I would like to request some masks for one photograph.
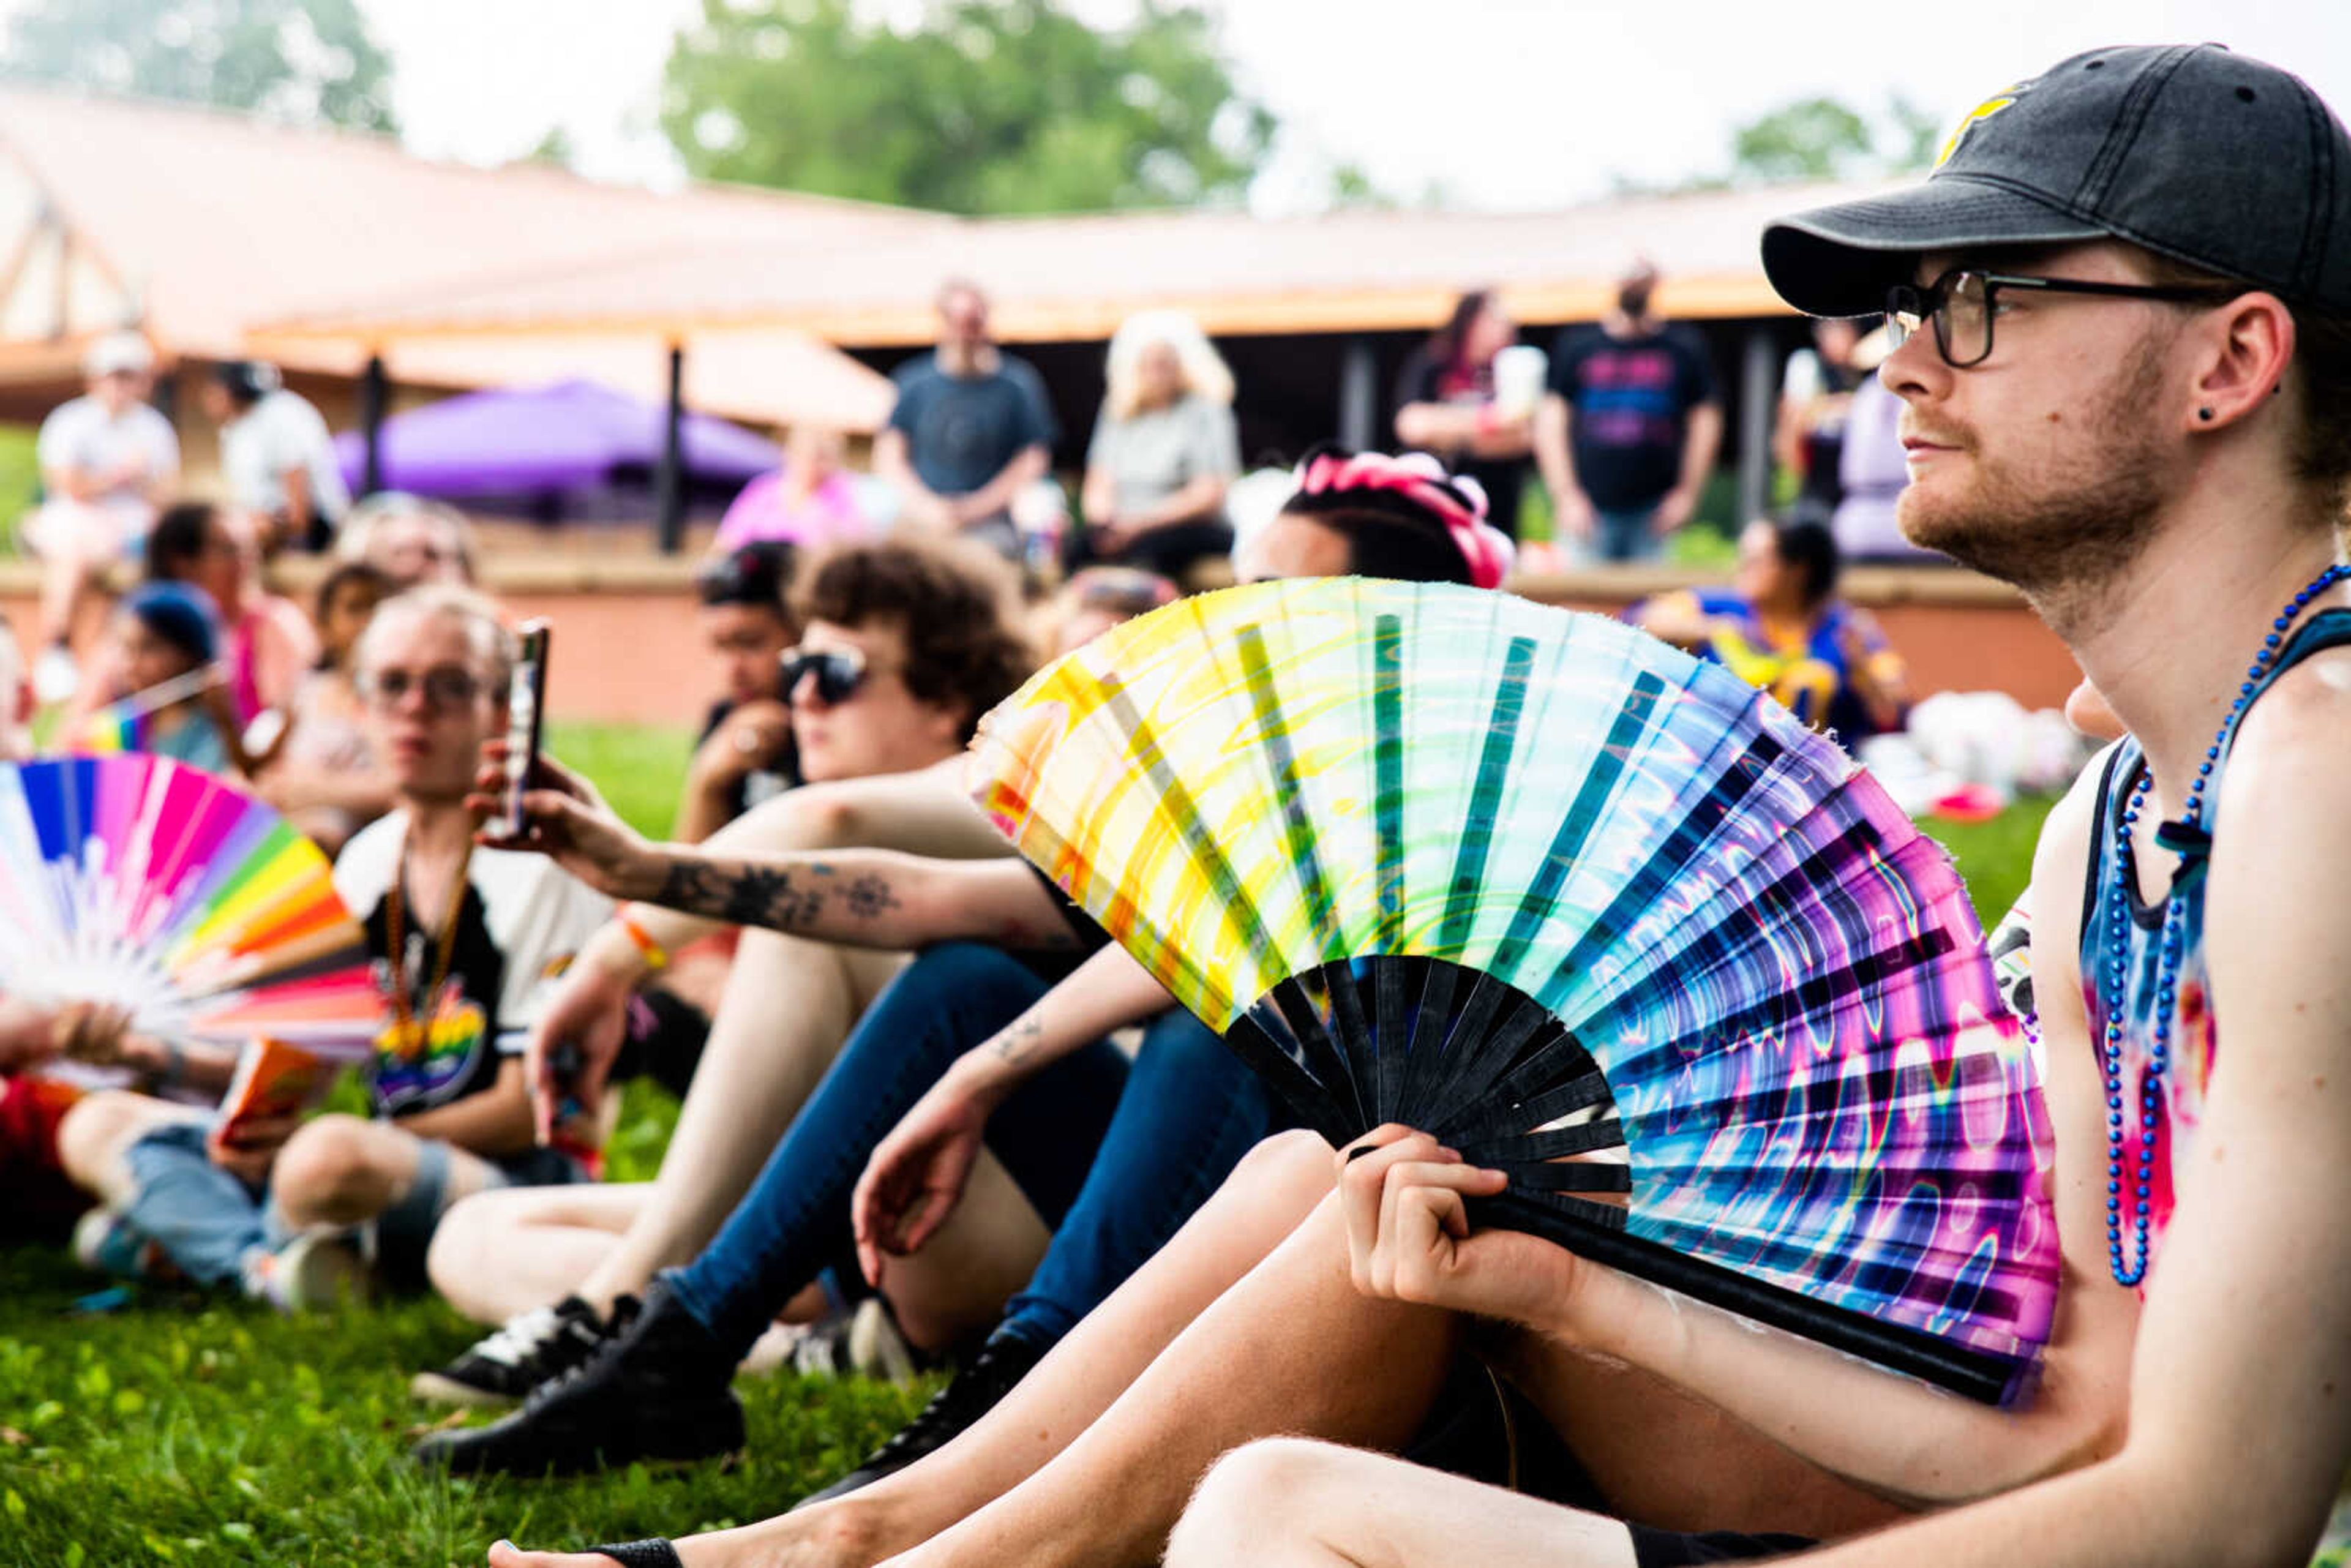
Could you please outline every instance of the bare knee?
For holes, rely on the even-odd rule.
[[[287,1141],[276,1161],[271,1178],[272,1196],[285,1218],[293,1225],[350,1224],[374,1217],[389,1202],[392,1176],[385,1168],[379,1129],[363,1119],[345,1114],[328,1114],[306,1124]]]
[[[1332,1189],[1334,1183],[1332,1147],[1318,1134],[1306,1129],[1293,1129],[1269,1135],[1252,1147],[1237,1165],[1228,1183],[1262,1197],[1287,1197],[1294,1207],[1309,1207]]]
[[[1302,1438],[1279,1437],[1252,1441],[1222,1456],[1203,1479],[1171,1536],[1165,1560],[1169,1568],[1186,1568],[1259,1558],[1284,1562],[1317,1560],[1333,1503],[1343,1505],[1348,1490],[1343,1475],[1353,1450]]]

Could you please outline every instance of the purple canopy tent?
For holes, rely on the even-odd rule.
[[[653,483],[663,455],[667,410],[593,383],[575,381],[533,389],[487,391],[459,395],[391,417],[381,426],[380,484],[383,486],[548,520],[651,516]],[[778,467],[781,455],[772,442],[716,417],[686,413],[681,433],[686,495],[706,506],[721,505],[751,478]],[[364,432],[350,432],[337,437],[338,465],[356,494],[367,463]]]

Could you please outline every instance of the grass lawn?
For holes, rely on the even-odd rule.
[[[479,1333],[436,1301],[398,1302],[334,1317],[288,1321],[248,1306],[152,1292],[128,1311],[77,1316],[70,1307],[93,1283],[52,1252],[0,1252],[0,1568],[110,1568],[133,1563],[371,1565],[476,1564],[499,1535],[550,1547],[716,1528],[772,1513],[840,1473],[914,1411],[924,1392],[782,1377],[742,1382],[750,1424],[750,1455],[740,1466],[653,1474],[643,1469],[560,1484],[449,1480],[412,1470],[402,1450],[434,1412],[407,1399],[407,1376],[447,1359]],[[594,778],[616,808],[647,833],[665,830],[688,747],[684,734],[657,728],[556,725],[551,749]],[[1989,925],[2022,889],[2044,805],[2026,802],[1983,827],[1936,829],[1956,855]],[[633,1086],[611,1160],[615,1179],[643,1179],[656,1166],[676,1108],[657,1088]]]

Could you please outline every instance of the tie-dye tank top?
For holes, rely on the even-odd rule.
[[[2150,1186],[2150,1254],[2158,1254],[2175,1204],[2173,1151],[2197,1137],[2218,1044],[2203,946],[2206,877],[2188,875],[2179,903],[2184,934],[2168,1044],[2170,1063],[2161,1102]],[[2090,1038],[2095,1051],[2105,1035],[2108,1013],[2095,979],[2107,969],[2116,913],[2109,893],[2115,874],[2116,826],[2145,764],[2136,740],[2126,737],[2110,750],[2102,775],[2078,955]],[[2137,1108],[2154,1030],[2165,903],[2143,904],[2136,876],[2126,877],[2126,977],[2124,998],[2124,1105]],[[2294,632],[2245,708],[2284,672],[2314,652],[2351,643],[2351,609],[2333,608],[2318,612]],[[2346,1478],[2313,1568],[2351,1568],[2351,1477]],[[2206,831],[2219,833],[2217,804],[2235,731],[2231,727],[2207,791]],[[2122,1169],[2130,1174],[2138,1168],[2140,1135],[2137,1115],[2126,1115]],[[2133,1244],[2126,1230],[2126,1258]]]

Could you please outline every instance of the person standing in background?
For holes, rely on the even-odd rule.
[[[1015,496],[1046,474],[1058,430],[1041,380],[1028,362],[1002,353],[990,339],[987,300],[976,285],[956,279],[942,287],[936,304],[940,329],[935,351],[901,365],[893,375],[898,395],[886,427],[875,439],[874,469],[902,496],[902,518],[908,526],[937,533],[970,535],[1011,559],[1021,547],[1009,510]]]
[[[1226,489],[1239,472],[1238,431],[1231,407],[1235,389],[1231,372],[1195,320],[1181,312],[1152,309],[1123,321],[1109,346],[1105,397],[1090,446],[1081,498],[1086,527],[1073,537],[1068,563],[1073,569],[1096,561],[1134,566],[1165,577],[1178,577],[1197,560],[1228,555],[1235,535],[1223,512]]]
[[[326,549],[350,504],[324,419],[308,400],[284,387],[276,367],[256,361],[232,361],[218,365],[200,392],[204,413],[219,426],[222,467],[232,505],[260,518],[259,541],[265,557],[289,544],[315,553]]]
[[[1395,434],[1401,446],[1430,452],[1456,475],[1476,480],[1485,492],[1490,524],[1516,540],[1520,496],[1534,440],[1534,403],[1517,408],[1497,396],[1497,357],[1517,344],[1517,323],[1494,290],[1479,289],[1462,294],[1446,324],[1406,360],[1396,384]]]
[[[160,507],[167,503],[179,480],[181,453],[171,423],[147,401],[153,392],[154,351],[138,332],[121,331],[102,338],[91,348],[85,364],[88,392],[53,410],[40,426],[37,453],[46,502],[24,520],[22,541],[45,562],[40,625],[45,648],[32,670],[33,690],[41,704],[63,703],[75,694],[80,676],[69,647],[76,614],[100,573],[116,559],[136,559]]]
[[[1702,339],[1652,312],[1658,274],[1653,264],[1642,260],[1621,280],[1614,308],[1598,324],[1562,330],[1551,359],[1548,392],[1537,413],[1534,435],[1535,453],[1552,498],[1559,534],[1604,562],[1654,560],[1667,537],[1690,521],[1713,468],[1723,425],[1708,351]]]

